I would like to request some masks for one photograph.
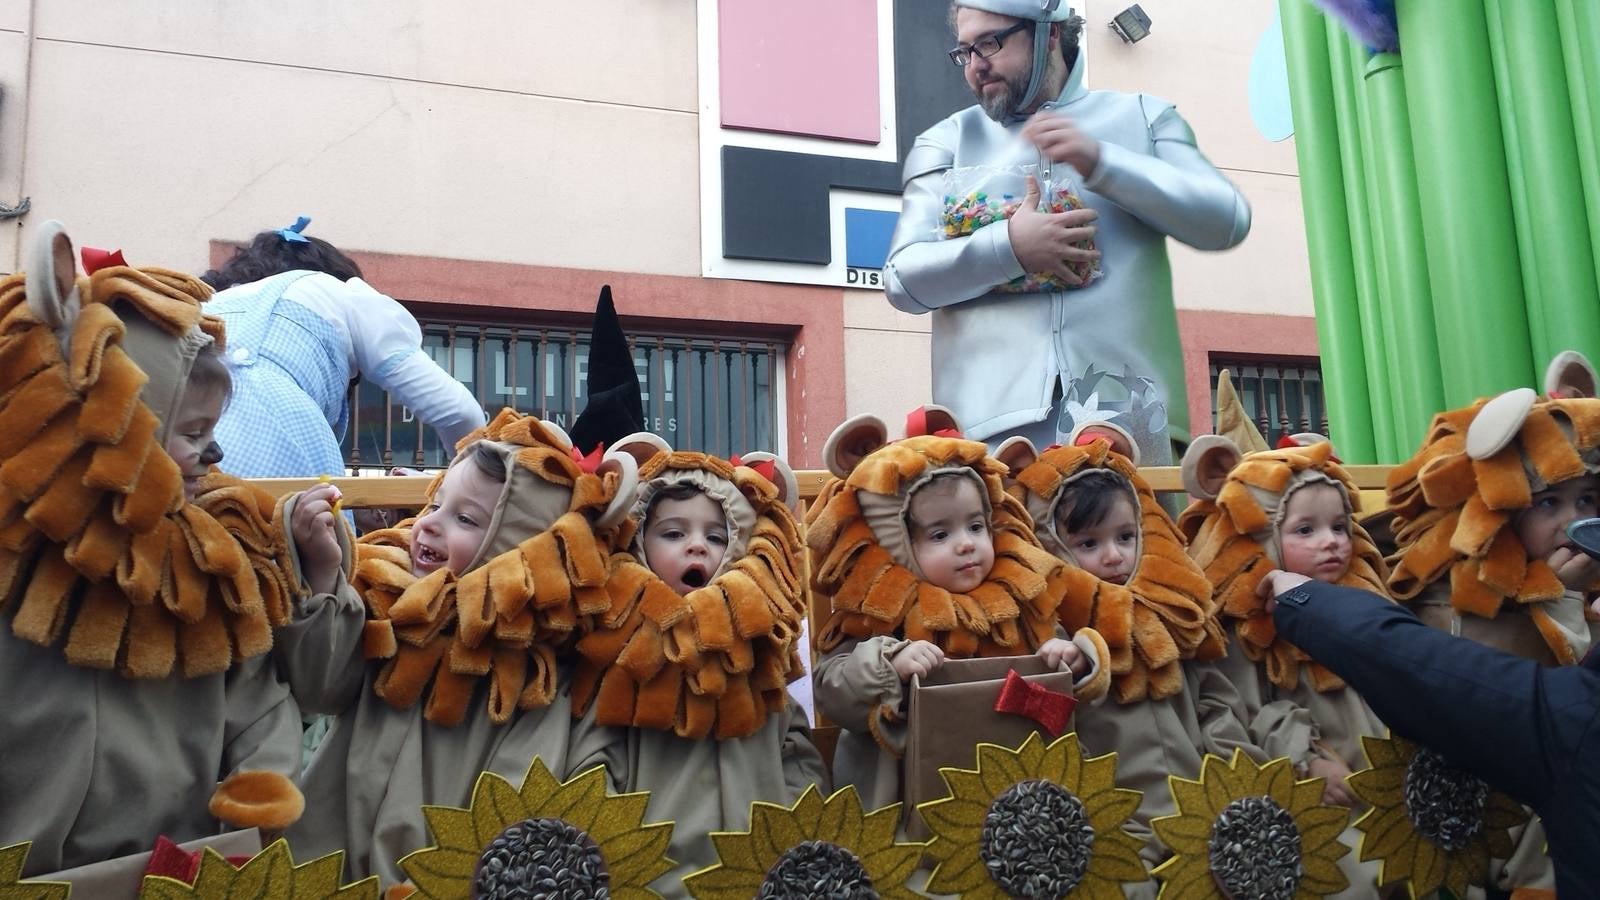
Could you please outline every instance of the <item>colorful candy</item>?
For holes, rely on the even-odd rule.
[[[1011,217],[1021,205],[1021,198],[1012,192],[993,196],[984,190],[973,190],[962,194],[948,193],[944,198],[944,211],[941,218],[942,231],[946,238],[969,236],[979,229]],[[1101,274],[1098,260],[1088,262],[1073,262],[1068,265],[1083,283],[1073,286],[1051,273],[1028,273],[995,289],[1000,292],[1024,293],[1068,290],[1085,285]],[[1046,184],[1042,206],[1045,212],[1056,213],[1085,208],[1085,203],[1064,183]],[[1093,250],[1095,246],[1093,239],[1075,244],[1082,249]]]

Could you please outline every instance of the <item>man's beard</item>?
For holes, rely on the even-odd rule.
[[[997,88],[990,84],[982,85],[976,93],[979,103],[986,115],[997,122],[1003,123],[1017,113],[1018,102],[1026,92],[1029,72],[1023,75],[1020,79],[1004,78]]]

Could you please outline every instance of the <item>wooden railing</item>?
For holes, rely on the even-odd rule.
[[[344,497],[344,506],[350,508],[373,507],[412,507],[421,505],[430,476],[394,476],[390,477],[344,477],[334,479]],[[1363,492],[1363,509],[1376,510],[1383,506],[1382,493],[1391,465],[1350,465],[1344,467]],[[1157,493],[1181,493],[1183,489],[1178,467],[1145,467],[1140,473]],[[319,483],[315,478],[276,478],[254,480],[257,485],[277,495],[303,490]],[[795,472],[803,501],[808,502],[816,496],[829,474],[823,470],[803,470]]]

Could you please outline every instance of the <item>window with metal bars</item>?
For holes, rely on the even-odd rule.
[[[629,335],[645,408],[646,429],[663,437],[676,449],[700,450],[725,457],[755,450],[782,450],[782,373],[785,345],[765,339],[714,338],[636,333]],[[507,406],[569,428],[585,402],[589,330],[422,321],[425,348],[439,365],[468,387],[491,416]],[[448,456],[431,429],[374,385],[359,381],[351,390],[351,424],[342,444],[347,464],[354,469],[392,466],[439,467],[448,464]]]
[[[1212,421],[1215,421],[1217,376],[1222,369],[1228,369],[1243,406],[1270,445],[1274,446],[1283,435],[1305,432],[1329,433],[1319,359],[1314,357],[1270,359],[1254,358],[1238,359],[1212,356],[1210,367]]]

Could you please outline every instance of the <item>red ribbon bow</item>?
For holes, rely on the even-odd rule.
[[[82,261],[86,274],[92,274],[100,269],[115,266],[127,266],[121,250],[107,251],[102,249],[84,246],[80,253]]]
[[[996,712],[1020,715],[1034,720],[1053,738],[1065,730],[1077,703],[1076,699],[1070,695],[1048,689],[1040,684],[1028,682],[1012,668],[1007,675],[994,708]]]
[[[604,460],[604,443],[597,443],[595,449],[585,456],[575,446],[569,448],[569,455],[579,466],[581,470],[588,474],[596,474]]]
[[[905,431],[906,437],[929,436],[956,438],[960,439],[964,437],[958,430],[947,428],[935,430],[930,435],[926,407],[919,407],[909,412],[906,418]]]
[[[144,872],[144,876],[156,876],[172,878],[192,885],[198,873],[202,852],[191,852],[184,850],[164,835],[160,835],[156,842]],[[231,856],[226,859],[237,868],[248,862],[251,856]]]
[[[735,468],[744,467],[751,469],[759,474],[772,484],[777,485],[777,472],[774,460],[765,460],[754,463],[745,463],[740,455],[736,454],[729,459],[730,464]]]

